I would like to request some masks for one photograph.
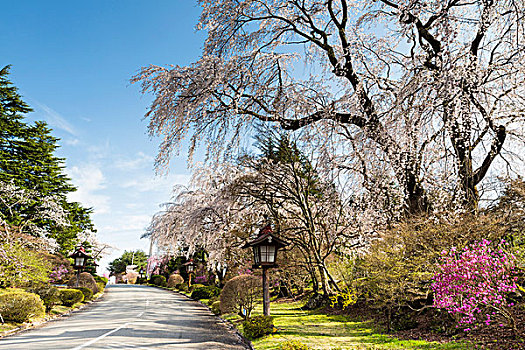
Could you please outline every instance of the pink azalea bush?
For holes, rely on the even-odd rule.
[[[517,290],[516,279],[514,275],[515,263],[515,257],[504,249],[507,244],[503,240],[495,249],[491,248],[491,242],[486,239],[466,247],[460,252],[453,248],[448,251],[443,251],[438,271],[435,275],[432,287],[434,294],[434,307],[443,308],[456,317],[459,327],[464,326],[465,332],[481,324],[489,325],[498,316],[504,317],[508,325],[514,328],[514,320],[510,308],[514,304],[507,302],[506,295]]]
[[[68,273],[68,269],[62,264],[60,265],[55,267],[49,275],[49,279],[51,283],[58,283],[63,280],[63,279],[66,275]]]

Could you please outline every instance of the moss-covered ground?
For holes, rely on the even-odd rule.
[[[301,309],[302,302],[295,302],[277,303],[273,302],[271,306],[271,314],[274,319],[274,324],[277,329],[276,333],[252,341],[256,350],[279,349],[281,343],[294,340],[308,345],[311,349],[320,350],[336,349],[341,350],[360,349],[358,350],[385,349],[470,349],[467,343],[443,343],[408,340],[402,340],[383,334],[376,329],[371,321],[362,322],[353,320],[349,316],[324,314],[316,311],[306,311]],[[239,315],[226,315],[224,316],[238,326],[243,331]],[[260,308],[255,310],[254,315],[262,313]]]

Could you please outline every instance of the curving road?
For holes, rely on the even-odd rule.
[[[145,286],[123,285],[112,285],[107,287],[103,300],[95,303],[81,311],[48,323],[39,329],[33,329],[11,337],[0,339],[0,350],[67,349],[71,350],[110,349],[219,349],[237,350],[248,348],[241,343],[238,336],[225,325],[205,307],[178,294]]]

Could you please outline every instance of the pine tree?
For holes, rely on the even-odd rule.
[[[71,203],[67,201],[67,194],[76,190],[64,172],[64,159],[55,155],[59,139],[51,135],[52,131],[45,122],[37,121],[32,125],[24,122],[24,114],[32,111],[17,92],[17,88],[8,80],[9,66],[5,66],[0,72],[0,181],[13,184],[19,188],[38,193],[38,197],[22,205],[14,207],[12,213],[0,212],[2,216],[10,225],[17,226],[23,217],[35,217],[34,212],[40,208],[40,200],[46,197],[53,197],[67,214],[70,226],[58,225],[50,219],[43,219],[33,223],[46,232],[49,238],[54,238],[59,244],[63,252],[74,248],[76,241],[77,234],[85,230],[95,230],[90,218],[92,210],[85,208],[79,203]]]

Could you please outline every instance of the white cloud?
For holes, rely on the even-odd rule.
[[[132,179],[122,184],[121,187],[131,189],[138,192],[149,192],[153,191],[164,192],[169,191],[170,193],[174,185],[188,185],[190,180],[191,176],[186,174],[169,174],[171,175],[160,177],[151,177],[145,176],[140,178]]]
[[[88,164],[79,167],[75,166],[67,169],[68,174],[71,178],[73,183],[77,188],[77,191],[69,194],[69,199],[78,202],[87,207],[93,207],[96,214],[104,214],[109,212],[110,210],[109,202],[110,198],[109,196],[96,193],[96,192],[105,188],[106,180],[101,170],[97,165],[92,164]]]
[[[99,231],[100,231],[107,235],[108,234],[112,235],[116,233],[126,232],[133,231],[138,231],[143,232],[144,230],[149,224],[151,220],[151,216],[142,214],[137,215],[122,215],[124,216],[114,218],[114,219],[111,225],[101,227]]]
[[[119,169],[128,171],[131,170],[135,170],[147,167],[151,167],[154,160],[154,158],[142,152],[139,152],[135,159],[130,159],[126,160],[122,159],[118,160],[115,165]]]
[[[75,129],[64,117],[54,110],[46,105],[36,102],[38,107],[45,112],[44,116],[44,120],[51,126],[65,131],[76,137],[77,133]]]
[[[80,140],[75,138],[74,139],[70,138],[69,138],[65,140],[64,139],[64,143],[69,146],[75,146],[79,144]]]

